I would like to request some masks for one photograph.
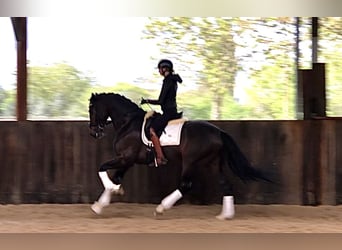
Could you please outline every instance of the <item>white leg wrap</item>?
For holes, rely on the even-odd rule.
[[[162,200],[161,205],[162,205],[164,209],[170,209],[181,197],[182,199],[182,195],[181,193],[178,189],[176,190],[172,193],[166,197]]]
[[[215,218],[222,220],[228,219],[232,219],[234,217],[235,213],[234,204],[234,200],[233,196],[224,196],[223,199],[222,209],[221,213]]]
[[[119,190],[121,185],[117,185],[112,182],[109,177],[106,171],[100,171],[102,172],[98,172],[100,178],[102,182],[105,189],[108,189],[113,191],[117,191]]]
[[[101,214],[104,207],[109,205],[111,200],[111,195],[112,191],[109,189],[105,189],[101,195],[97,202],[94,203],[91,207],[92,210],[97,214]]]
[[[99,198],[97,202],[94,203],[91,207],[92,210],[97,214],[101,214],[104,207],[109,205],[111,201],[111,197],[112,193],[119,194],[123,194],[123,190],[120,189],[121,185],[115,185],[110,179],[106,171],[100,171],[102,172],[98,172],[100,178],[102,182],[105,189]]]
[[[101,214],[102,213],[102,209],[103,207],[97,202],[95,202],[91,207],[92,210],[97,214]]]
[[[109,189],[105,189],[98,200],[99,203],[104,207],[104,206],[108,206],[110,204],[111,198],[111,190]]]

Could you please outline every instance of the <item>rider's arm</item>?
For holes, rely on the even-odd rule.
[[[166,97],[167,93],[172,83],[173,82],[167,81],[165,81],[162,86],[162,87],[158,100],[152,99],[146,99],[147,103],[154,105],[162,105],[163,102],[164,104]]]

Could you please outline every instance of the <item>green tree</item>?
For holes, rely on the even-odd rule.
[[[342,66],[342,18],[340,17],[323,17],[319,19],[319,61],[326,63],[326,85],[327,107],[327,116],[342,116],[342,74],[341,70]]]
[[[42,117],[47,118],[67,118],[84,117],[87,111],[89,95],[87,98],[85,93],[90,93],[91,79],[87,77],[82,73],[72,66],[64,63],[59,63],[51,66],[33,66],[28,68],[28,115],[32,118]]]
[[[147,98],[153,97],[154,92],[157,95],[156,91],[152,92],[138,86],[128,83],[121,82],[117,83],[112,85],[114,86],[105,86],[97,85],[93,87],[92,86],[91,92],[96,93],[109,93],[111,92],[123,95],[128,98],[132,101],[139,105],[142,97]]]
[[[202,91],[200,96],[198,90],[192,90],[183,93],[180,95],[178,95],[178,102],[179,110],[183,111],[183,115],[189,119],[194,120],[206,120],[210,118],[211,104],[212,103],[207,101],[210,97],[210,93],[207,92],[209,91]]]
[[[342,43],[340,43],[325,49],[323,56],[322,57],[326,63],[326,76],[327,106],[327,116],[342,116],[342,74],[341,70],[342,66]]]
[[[15,91],[16,90],[5,90],[1,88],[0,89],[0,116],[9,117],[15,117],[16,106],[15,101],[16,96]]]
[[[203,108],[210,108],[210,114],[207,119],[228,119],[260,118],[260,114],[256,115],[254,107],[264,106],[263,110],[270,109],[270,114],[265,115],[274,119],[293,119],[294,95],[294,77],[289,77],[289,74],[295,75],[295,19],[283,17],[275,18],[178,18],[151,18],[149,23],[146,27],[146,37],[157,41],[162,53],[168,53],[172,56],[192,66],[191,62],[198,62],[201,66],[196,73],[198,79],[197,90],[200,96],[192,100],[196,100],[196,104]],[[254,104],[245,105],[233,96],[237,86],[236,75],[240,71],[250,78],[254,78],[259,86],[254,85],[254,90],[261,91],[263,86],[276,92],[279,87],[276,83],[283,79],[285,85],[293,89],[287,89],[287,92],[279,92],[276,99],[272,99],[283,109],[272,110],[276,105],[264,99],[257,100],[258,94],[250,90],[247,94],[251,95],[250,100],[254,100]],[[265,79],[268,83],[263,84],[259,81]],[[263,74],[273,78],[267,80]],[[189,109],[196,106],[189,104]],[[201,106],[201,101],[207,102]],[[285,104],[290,105],[284,108]],[[207,112],[202,112],[202,116]]]
[[[237,68],[237,63],[234,55],[235,49],[235,44],[233,40],[232,25],[233,25],[232,18],[209,18],[168,17],[170,18],[150,18],[150,22],[146,27],[146,38],[155,39],[160,47],[162,52],[169,53],[171,57],[177,58],[181,62],[185,62],[191,65],[200,65],[201,70],[197,71],[198,75],[199,85],[203,85],[210,95],[211,107],[211,119],[220,119],[222,114],[223,101],[223,97],[227,92],[232,94],[234,89],[234,81]]]
[[[289,66],[293,60],[287,56],[279,58],[270,65],[265,65],[258,71],[254,71],[252,76],[253,84],[248,90],[249,96],[249,106],[253,108],[254,117],[260,119],[295,119],[295,93],[293,68],[292,70]]]
[[[239,29],[238,42],[239,60],[247,77],[253,81],[253,85],[247,88],[248,100],[247,109],[245,114],[252,119],[294,119],[295,103],[295,27],[295,19],[291,18],[245,18]],[[248,25],[243,24],[248,21]]]

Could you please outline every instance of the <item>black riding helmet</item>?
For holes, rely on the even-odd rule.
[[[163,59],[159,61],[158,64],[158,69],[161,68],[166,67],[171,71],[173,71],[173,64],[170,60],[166,59]]]

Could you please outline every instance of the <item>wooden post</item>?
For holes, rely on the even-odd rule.
[[[321,63],[313,63],[312,69],[300,70],[298,72],[298,81],[299,87],[302,91],[301,96],[302,96],[304,115],[304,120],[312,120],[305,123],[305,131],[303,140],[304,144],[303,161],[303,205],[318,205],[322,204],[322,159],[326,158],[321,149],[321,142],[325,139],[323,135],[322,121],[316,119],[325,118],[326,116],[326,103],[325,80],[325,64]]]
[[[318,61],[318,27],[318,17],[312,17],[312,51],[312,63],[317,63]]]
[[[304,116],[304,120],[312,119],[317,118],[322,118],[326,117],[326,96],[325,85],[326,87],[325,78],[325,63],[314,63],[312,69],[306,70],[298,70],[298,83],[299,87],[297,88],[302,90],[302,97]]]
[[[17,108],[16,106],[17,120],[20,121],[25,121],[27,118],[27,52],[27,17],[15,17],[11,18],[16,38],[17,44]]]
[[[305,146],[303,152],[303,173],[302,177],[303,183],[303,205],[321,205],[322,203],[321,199],[322,195],[321,190],[321,162],[322,154],[320,144],[321,146],[322,132],[322,121],[318,120],[313,120],[309,121],[305,121],[304,125],[303,142]]]

